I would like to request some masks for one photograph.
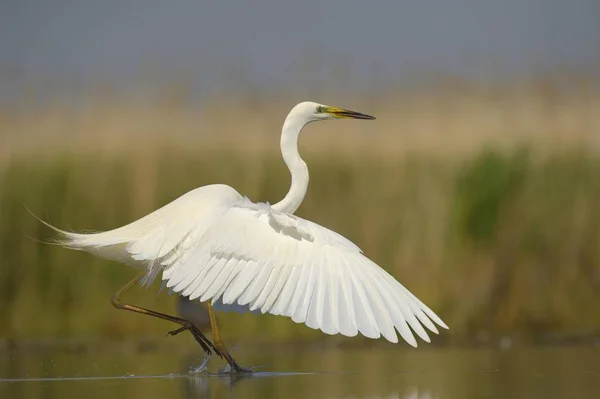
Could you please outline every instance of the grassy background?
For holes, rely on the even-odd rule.
[[[453,337],[517,332],[532,336],[550,333],[588,334],[600,331],[600,163],[600,92],[591,82],[572,78],[567,86],[541,80],[514,84],[490,85],[449,82],[438,86],[398,90],[341,101],[323,96],[315,100],[376,115],[374,122],[331,122],[311,125],[301,137],[301,153],[309,165],[311,180],[308,195],[298,214],[340,232],[358,244],[368,256],[388,270],[431,307],[452,327]],[[110,296],[136,273],[121,265],[95,259],[88,255],[38,243],[51,235],[23,207],[63,228],[106,230],[134,220],[200,185],[225,182],[254,200],[275,202],[285,194],[290,180],[277,148],[280,125],[286,113],[299,99],[286,96],[259,96],[242,102],[218,97],[198,105],[182,96],[159,96],[150,102],[114,97],[98,96],[76,107],[56,101],[42,107],[15,106],[0,108],[0,337],[22,337],[79,334],[113,337],[165,332],[169,326],[151,318],[117,312],[109,303]],[[320,335],[283,317],[221,314],[225,337],[311,338]],[[173,313],[174,298],[156,294],[157,283],[150,291],[138,290],[127,297],[134,303]]]

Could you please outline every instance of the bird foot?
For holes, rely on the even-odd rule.
[[[252,373],[252,370],[241,366],[236,362],[226,349],[218,345],[217,345],[225,355],[224,357],[228,364],[220,371],[220,373],[237,374],[247,374]]]
[[[190,327],[183,326],[178,329],[167,332],[166,337],[170,336],[174,336],[179,334],[180,333],[188,330],[189,328]]]
[[[166,336],[173,336],[177,335],[182,332],[186,331],[190,331],[195,340],[197,341],[208,356],[211,356],[213,351],[220,357],[222,358],[224,357],[221,351],[209,340],[204,336],[197,326],[191,323],[190,324],[186,324],[179,328],[178,329],[167,332]]]
[[[254,372],[251,369],[240,366],[237,362],[233,361],[233,366],[230,362],[223,368],[218,371],[219,374],[250,374]]]

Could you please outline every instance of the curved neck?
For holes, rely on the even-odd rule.
[[[306,194],[309,181],[309,175],[307,165],[301,158],[298,151],[298,140],[299,134],[303,127],[308,123],[306,119],[297,117],[289,114],[283,125],[280,145],[282,154],[284,161],[288,167],[291,175],[291,186],[289,191],[283,199],[271,207],[278,211],[293,214],[301,204]]]

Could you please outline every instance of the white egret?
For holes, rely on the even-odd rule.
[[[219,335],[214,315],[215,310],[251,311],[291,317],[294,321],[329,334],[355,336],[359,333],[370,338],[385,337],[389,342],[398,343],[397,331],[409,345],[418,346],[413,332],[426,342],[431,342],[425,328],[437,334],[435,323],[444,328],[449,328],[435,313],[389,274],[364,255],[356,245],[336,232],[294,215],[305,197],[309,180],[308,167],[299,154],[297,144],[300,131],[309,122],[331,119],[376,119],[369,115],[310,102],[303,102],[294,107],[285,120],[280,141],[282,156],[291,173],[291,188],[282,200],[273,205],[252,202],[229,186],[217,184],[194,189],[161,208],[134,222],[113,230],[89,234],[69,232],[53,227],[61,236],[57,241],[60,245],[131,265],[142,270],[141,274],[115,294],[112,302],[115,307],[166,319],[181,325],[172,335],[189,330],[207,353],[213,350],[228,361],[233,371],[245,371],[231,357]],[[189,321],[120,302],[120,295],[140,280],[147,283],[160,273],[168,289],[183,296],[208,302],[214,345]]]

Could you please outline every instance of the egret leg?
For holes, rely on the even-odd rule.
[[[133,305],[124,303],[121,302],[120,297],[141,279],[145,273],[141,273],[111,297],[111,304],[116,308],[152,316],[178,324],[182,326],[178,329],[170,332],[166,335],[175,335],[187,330],[188,330],[206,353],[207,355],[211,355],[211,349],[222,358],[225,356],[208,340],[196,325],[189,321],[178,317],[168,315]]]
[[[229,364],[231,368],[231,371],[238,373],[251,373],[251,370],[241,367],[233,358],[229,353],[222,340],[220,337],[217,323],[214,310],[211,302],[207,301],[209,315],[211,326],[213,340],[215,345]]]

